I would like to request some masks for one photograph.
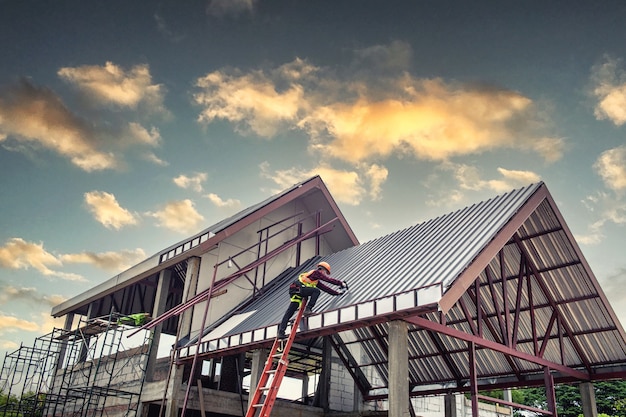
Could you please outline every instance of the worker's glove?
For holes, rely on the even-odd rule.
[[[339,294],[337,295],[342,295],[346,293],[347,292],[347,288],[343,287],[342,287],[340,288],[339,288],[338,292]]]
[[[347,290],[348,286],[346,281],[344,279],[341,284],[341,287]]]

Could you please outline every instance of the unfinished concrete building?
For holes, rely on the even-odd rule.
[[[340,413],[345,416],[381,413],[393,417],[417,416],[504,416],[524,406],[480,394],[486,390],[544,386],[549,409],[533,411],[556,416],[554,384],[580,383],[585,417],[594,415],[593,381],[626,378],[626,335],[544,183],[533,184],[379,238],[361,245],[320,177],[313,177],[167,248],[108,281],[53,308],[52,316],[66,317],[65,326],[37,339],[34,346],[6,356],[0,382],[4,393],[20,387],[19,411],[24,415],[65,416],[244,416],[288,300],[288,283],[323,259],[332,265],[332,276],[348,281],[350,292],[336,298],[323,293],[305,328],[299,328],[289,356],[288,371],[272,415],[314,417]]]

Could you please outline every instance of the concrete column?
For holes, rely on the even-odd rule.
[[[56,364],[54,369],[55,373],[61,370],[63,366],[65,359],[67,348],[67,339],[62,339],[59,348]],[[74,313],[69,313],[65,316],[65,320],[63,330],[68,332],[72,329],[74,317]]]
[[[183,294],[183,303],[194,297],[197,291],[198,280],[200,264],[200,257],[193,257],[188,259],[187,269],[185,279]],[[189,308],[180,315],[178,335],[179,339],[185,336],[189,336],[191,329],[193,308]]]
[[[178,400],[183,378],[184,365],[175,365],[172,357],[169,383],[167,387],[165,417],[178,417]],[[184,303],[196,295],[200,263],[200,257],[193,257],[188,259],[184,286],[182,303]],[[189,336],[191,329],[191,325],[193,308],[187,308],[179,317],[179,322],[177,340]]]
[[[308,391],[308,387],[309,377],[308,373],[304,372],[303,374],[302,383],[301,395],[303,402],[303,403],[307,404]]]
[[[166,406],[165,417],[178,417],[179,413],[178,400],[179,395],[182,384],[184,365],[176,365],[172,363],[170,370],[170,374],[171,374],[168,386],[166,388]]]
[[[267,358],[267,349],[255,349],[252,354],[251,370],[250,379],[250,385],[248,399],[248,407],[250,406],[250,402],[255,391],[262,374]]]
[[[389,352],[388,357],[389,379],[389,417],[410,417],[409,404],[410,401],[409,394],[408,355],[408,331],[406,322],[398,320],[389,323]]]
[[[159,277],[156,291],[152,316],[157,317],[164,314],[171,281],[171,270],[162,270]],[[146,370],[146,381],[154,381],[153,377],[158,351],[163,324],[161,322],[151,330],[151,338],[149,354]]]
[[[449,393],[445,395],[444,400],[444,409],[445,409],[444,413],[445,417],[457,417],[456,396],[455,394]]]
[[[508,402],[512,402],[512,393],[511,389],[504,389],[503,392],[503,399]]]
[[[586,417],[598,417],[597,409],[595,397],[595,393],[593,383],[589,382],[584,382],[579,385],[579,390],[581,395],[583,416]]]
[[[360,390],[358,384],[357,386],[356,381],[353,386],[354,393],[353,402],[353,411],[355,412],[359,412],[363,411],[364,407],[363,396]]]
[[[80,355],[79,362],[86,362],[88,358],[89,348],[91,337],[90,335],[85,335],[80,328],[77,330],[80,332],[81,342]],[[93,317],[93,312],[95,308],[95,304],[100,302],[100,300],[97,300],[89,304],[86,319],[86,321],[79,320],[79,326],[82,322],[85,326]]]
[[[314,405],[324,409],[325,412],[330,412],[330,407],[329,400],[331,376],[332,360],[332,351],[328,336],[323,337],[322,358],[322,369],[321,369],[319,382],[316,391],[316,398],[314,401]]]

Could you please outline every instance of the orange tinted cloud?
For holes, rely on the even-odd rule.
[[[0,142],[6,143],[10,150],[12,141],[20,146],[12,146],[17,150],[48,150],[68,159],[76,166],[88,172],[119,168],[123,166],[123,154],[129,147],[152,148],[159,146],[161,139],[158,129],[153,127],[149,129],[136,122],[130,122],[118,126],[107,124],[98,125],[77,115],[68,109],[58,95],[49,89],[36,86],[24,79],[18,84],[9,89],[0,97]]]
[[[142,102],[152,111],[165,111],[163,105],[164,87],[159,84],[153,84],[148,64],[136,65],[127,71],[111,62],[106,62],[104,66],[88,65],[76,67],[67,67],[59,69],[57,73],[62,79],[74,85],[88,96],[100,103],[111,104],[124,107],[135,108]]]
[[[69,111],[59,98],[51,90],[36,87],[26,80],[22,80],[20,84],[9,90],[4,99],[0,99],[0,141],[6,140],[10,136],[18,142],[27,144],[33,147],[44,147],[70,159],[72,163],[86,171],[93,171],[117,167],[113,154],[99,150],[97,144],[97,135],[88,124]]]
[[[531,99],[518,92],[504,89],[460,85],[439,79],[420,79],[405,73],[370,82],[366,80],[343,81],[323,70],[298,59],[275,69],[266,71],[258,70],[246,73],[236,70],[215,71],[199,79],[197,83],[196,103],[202,107],[198,121],[209,123],[219,118],[233,123],[239,132],[267,138],[295,129],[309,134],[310,150],[354,164],[388,158],[395,154],[411,155],[420,159],[442,161],[457,156],[480,153],[504,148],[535,152],[547,161],[555,161],[563,155],[564,141],[545,134],[544,119],[536,105]]]
[[[302,60],[279,68],[268,74],[258,71],[247,74],[241,74],[237,72],[230,74],[224,71],[215,71],[197,80],[196,85],[200,90],[194,95],[195,102],[203,108],[198,118],[199,122],[210,123],[217,119],[229,120],[235,124],[237,130],[244,134],[253,133],[262,137],[273,137],[281,129],[296,125],[301,107],[307,105],[304,95],[304,89],[298,80],[302,74],[310,71]],[[285,80],[286,88],[278,88],[275,84],[275,80]]]
[[[173,231],[181,233],[192,233],[198,231],[205,218],[196,210],[193,202],[188,199],[178,201],[173,201],[169,202],[155,212],[148,212],[146,215],[157,219],[158,225]]]
[[[142,261],[146,258],[145,252],[139,248],[134,250],[123,250],[116,252],[111,251],[98,253],[88,251],[75,254],[69,254],[61,255],[60,258],[64,263],[75,263],[89,264],[108,271],[118,272],[125,270]]]
[[[435,160],[445,160],[451,157],[484,152],[500,148],[513,148],[539,150],[538,142],[545,144],[546,138],[533,136],[519,126],[527,122],[532,125],[533,105],[531,100],[518,93],[506,90],[479,89],[447,85],[441,80],[421,80],[406,78],[399,83],[402,87],[397,98],[377,99],[362,95],[357,101],[333,103],[316,109],[301,123],[316,140],[312,146],[341,159],[354,163],[376,157],[390,157],[393,153],[410,154],[420,159]],[[558,139],[548,139],[550,146],[544,146],[544,158],[550,160],[558,159],[563,146]]]
[[[369,194],[372,199],[376,199],[380,191],[380,187],[387,177],[387,171],[384,167],[376,165],[369,167],[361,167],[365,172],[349,170],[336,169],[324,164],[309,170],[302,169],[297,167],[285,170],[280,170],[272,171],[266,162],[261,165],[261,175],[266,178],[271,179],[278,187],[273,192],[287,188],[301,181],[316,175],[320,175],[334,197],[338,202],[350,205],[358,205],[368,194],[366,178],[369,182],[370,189]]]
[[[626,123],[626,81],[626,73],[621,66],[622,62],[609,56],[605,56],[602,63],[593,66],[591,75],[592,87],[592,95],[598,100],[594,111],[596,118],[600,120],[607,119],[612,122],[618,127]]]
[[[20,238],[13,238],[0,247],[0,267],[10,269],[26,269],[33,268],[43,275],[57,277],[65,280],[74,281],[86,281],[85,278],[77,274],[61,272],[55,269],[62,266],[61,260],[51,253],[44,249],[43,243],[35,243],[26,241]]]
[[[139,217],[119,205],[114,195],[106,192],[98,191],[92,191],[84,194],[85,202],[89,210],[97,221],[106,227],[118,230],[128,225],[136,225],[139,221]]]
[[[594,165],[594,168],[601,177],[607,187],[616,191],[626,189],[626,146],[620,146],[605,151],[598,157]]]

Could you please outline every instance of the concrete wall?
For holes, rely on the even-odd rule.
[[[217,413],[231,415],[241,417],[242,413],[242,398],[243,400],[243,409],[247,410],[247,395],[240,396],[239,394],[222,391],[218,391],[205,388],[202,391],[202,396],[204,400],[204,408],[207,413]],[[314,407],[295,404],[286,401],[278,400],[275,404],[271,414],[272,417],[322,417],[324,414],[322,409]],[[141,401],[145,403],[149,402],[160,405],[165,385],[163,380],[155,383],[150,383],[145,386]],[[186,408],[189,410],[200,410],[198,390],[195,386],[190,392],[190,398]],[[186,386],[182,386],[178,398],[184,399]],[[182,400],[179,400],[179,407],[182,407]]]
[[[350,374],[346,371],[344,366],[338,357],[337,358],[333,351],[333,357],[331,367],[331,374],[329,402],[329,406],[331,410],[342,411],[354,411],[355,407],[355,384]]]

